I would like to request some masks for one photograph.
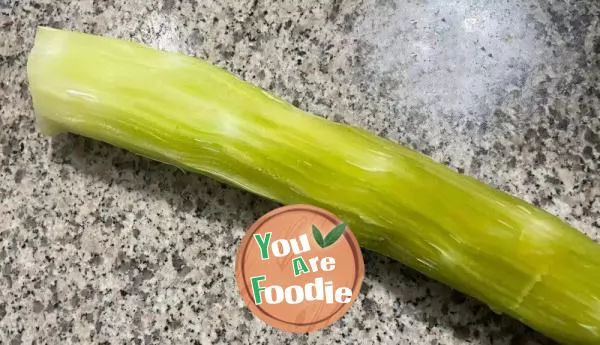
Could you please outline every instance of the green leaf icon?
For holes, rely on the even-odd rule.
[[[312,233],[314,238],[317,243],[321,248],[325,248],[334,244],[343,234],[347,225],[343,223],[337,225],[328,233],[324,239],[318,227],[313,224],[312,227]]]
[[[314,238],[318,245],[322,248],[324,248],[324,240],[320,231],[315,225],[312,225],[312,233]]]
[[[336,225],[326,236],[324,240],[324,246],[323,248],[327,247],[335,243],[343,234],[345,230],[346,226],[343,222],[340,224]]]

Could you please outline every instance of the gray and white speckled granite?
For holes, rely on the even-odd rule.
[[[235,289],[232,259],[243,232],[256,218],[276,205],[200,176],[187,174],[109,146],[71,135],[48,139],[36,132],[25,72],[26,60],[37,24],[137,40],[161,49],[178,51],[202,57],[310,111],[380,133],[552,212],[596,239],[600,239],[600,4],[595,0],[568,3],[557,0],[455,1],[336,0],[318,5],[311,1],[161,1],[44,1],[0,1],[0,337],[0,344],[100,343],[104,344],[305,343],[464,344],[544,344],[550,341],[507,317],[496,315],[486,307],[381,256],[366,252],[366,278],[362,295],[346,316],[332,327],[311,335],[284,334],[251,317]]]

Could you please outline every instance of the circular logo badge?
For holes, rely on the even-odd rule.
[[[236,280],[243,299],[253,314],[271,326],[287,331],[302,333],[315,331],[330,325],[338,320],[346,313],[357,298],[364,276],[364,262],[357,240],[347,225],[328,211],[310,205],[292,205],[275,209],[262,217],[250,227],[243,239],[236,258]]]

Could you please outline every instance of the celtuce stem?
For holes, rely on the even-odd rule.
[[[495,311],[508,314],[555,339],[568,344],[600,344],[600,247],[590,239],[553,216],[525,202],[461,175],[419,153],[365,131],[329,121],[300,110],[204,61],[178,54],[161,52],[130,42],[40,27],[28,64],[29,81],[39,125],[48,135],[68,131],[113,144],[144,156],[209,176],[285,204],[306,203],[328,208],[349,224],[364,247],[391,257],[435,279],[487,303]]]

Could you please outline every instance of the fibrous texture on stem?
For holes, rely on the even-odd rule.
[[[529,204],[468,177],[461,175],[421,154],[363,130],[332,122],[298,109],[202,60],[178,54],[157,51],[131,42],[57,30],[40,28],[28,64],[30,88],[39,124],[45,133],[72,132],[113,144],[144,156],[209,176],[285,204],[306,203],[328,208],[350,225],[362,246],[391,257],[435,279],[487,303],[495,311],[508,314],[559,341],[570,344],[600,344],[600,247],[589,238],[553,216]]]

